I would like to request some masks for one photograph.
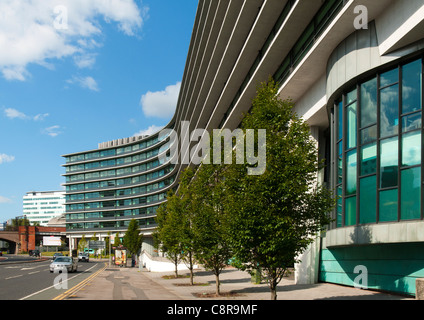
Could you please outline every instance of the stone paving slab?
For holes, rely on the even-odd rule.
[[[253,284],[249,274],[236,269],[230,268],[223,271],[220,277],[222,296],[218,297],[212,296],[215,292],[215,276],[206,270],[196,270],[194,280],[196,286],[189,286],[189,278],[166,279],[162,276],[172,276],[173,272],[157,273],[141,270],[137,268],[108,268],[74,295],[68,300],[270,300],[270,292],[267,283]],[[383,293],[324,283],[309,285],[295,285],[293,278],[285,278],[279,283],[277,294],[278,300],[415,300],[410,298]],[[180,272],[180,275],[189,275],[185,272]]]

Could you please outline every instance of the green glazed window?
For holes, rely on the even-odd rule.
[[[402,113],[409,113],[415,111],[421,110],[422,106],[422,64],[421,60],[417,60],[402,67]]]
[[[417,167],[412,169],[402,170],[401,175],[401,220],[409,220],[420,219],[421,215],[421,168]]]
[[[360,179],[360,224],[375,223],[377,220],[377,215],[376,217],[377,209],[377,199],[376,194],[377,196],[376,183],[377,179],[375,175],[368,177]]]
[[[393,190],[382,191],[380,192],[379,215],[379,222],[393,222],[398,220],[398,189],[391,189]]]
[[[355,195],[354,197],[346,198],[345,201],[345,225],[348,226],[352,226],[356,225],[356,201],[357,197]]]

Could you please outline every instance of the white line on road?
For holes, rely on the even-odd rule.
[[[4,279],[6,280],[12,279],[24,276],[22,275],[15,275],[17,276],[14,276],[10,277]]]
[[[27,296],[20,299],[18,300],[25,300],[33,296],[43,292],[54,287],[55,287],[55,285],[51,285],[53,286],[48,287],[37,292],[31,294]],[[78,274],[66,280],[68,281],[77,277],[89,271],[95,267],[97,266],[97,262],[94,266],[84,271],[80,274]]]

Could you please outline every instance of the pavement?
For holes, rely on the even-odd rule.
[[[221,290],[221,296],[215,297],[215,277],[212,273],[202,269],[195,270],[194,281],[195,285],[191,287],[187,271],[179,271],[179,275],[185,276],[177,279],[173,278],[169,279],[173,272],[152,272],[136,267],[110,267],[106,261],[103,269],[83,285],[80,286],[63,300],[222,300],[270,300],[270,292],[267,283],[253,284],[249,274],[234,268],[226,268],[220,276]],[[407,297],[325,283],[309,285],[296,285],[292,276],[283,279],[278,286],[277,295],[277,300],[416,300]]]

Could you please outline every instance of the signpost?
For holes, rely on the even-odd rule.
[[[114,241],[115,237],[114,235],[110,235],[109,240],[109,269],[111,266],[111,242]]]
[[[91,252],[92,249],[94,254],[95,251],[93,250],[104,249],[105,249],[106,243],[105,241],[89,240],[88,243],[89,252]],[[97,257],[97,254],[96,255]]]
[[[89,240],[88,245],[89,249],[105,249],[106,243],[105,241],[99,241]]]

